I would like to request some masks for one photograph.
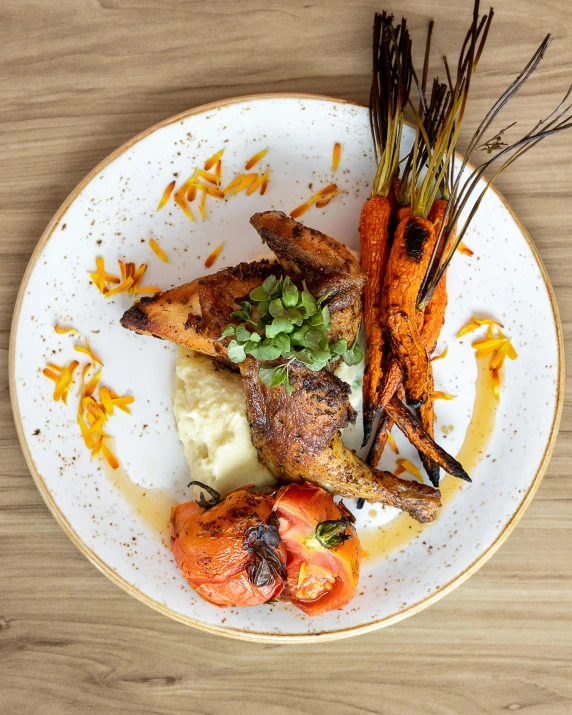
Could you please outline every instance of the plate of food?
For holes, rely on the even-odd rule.
[[[83,180],[53,217],[31,258],[16,304],[10,348],[11,398],[21,444],[37,488],[69,538],[111,580],[148,605],[177,620],[211,632],[251,640],[307,642],[349,636],[391,624],[426,607],[469,577],[509,535],[540,485],[557,433],[563,397],[562,334],[552,287],[532,240],[490,180],[542,139],[569,126],[566,100],[527,133],[499,127],[497,115],[540,63],[549,43],[548,37],[483,120],[463,157],[454,148],[493,14],[479,16],[478,3],[457,63],[432,82],[427,75],[428,41],[423,71],[415,72],[407,24],[385,13],[375,15],[373,79],[370,108],[329,97],[285,94],[243,97],[196,108],[160,123],[118,149]]]

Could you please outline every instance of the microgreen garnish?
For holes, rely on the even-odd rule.
[[[331,327],[329,307],[324,304],[329,295],[329,290],[316,299],[308,290],[304,281],[301,291],[286,275],[278,279],[271,274],[262,285],[252,290],[249,296],[251,302],[241,301],[240,308],[229,317],[241,319],[242,323],[226,325],[221,337],[232,337],[227,349],[229,359],[235,363],[241,363],[249,355],[263,363],[259,370],[259,380],[271,388],[283,384],[289,395],[295,389],[289,380],[289,366],[296,359],[302,362],[312,371],[320,371],[331,361],[341,358],[347,365],[357,365],[363,358],[363,354],[357,342],[349,349],[345,338],[329,343]],[[286,361],[276,365],[266,364],[280,358]]]

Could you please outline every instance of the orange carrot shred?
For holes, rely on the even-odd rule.
[[[172,180],[165,189],[159,203],[157,207],[157,211],[161,210],[166,204],[171,195],[176,184],[176,181]]]
[[[116,457],[111,450],[110,451],[103,441],[101,445],[101,450],[106,460],[111,468],[115,470],[119,467],[119,463]]]
[[[72,327],[67,327],[61,326],[58,322],[54,327],[55,332],[60,335],[72,333],[79,334],[78,330]]]
[[[443,351],[442,353],[438,355],[431,358],[432,361],[443,359],[447,356],[448,352],[448,345]]]
[[[423,478],[418,468],[406,459],[401,458],[396,460],[399,466],[400,466],[406,471],[407,471],[421,481],[423,481]]]
[[[435,399],[437,399],[448,400],[448,401],[456,399],[456,397],[448,393],[446,393],[442,391],[435,391],[430,394],[430,398]]]
[[[199,210],[203,219],[206,220],[207,217],[205,207],[207,194],[206,187],[202,187],[202,195],[201,200],[199,204]]]
[[[197,175],[204,179],[212,184],[216,184],[217,183],[217,179],[216,175],[206,171],[199,169],[196,170]]]
[[[329,198],[322,199],[316,202],[316,204],[315,204],[317,208],[323,208],[327,206],[330,202],[332,198],[333,197],[327,197]]]
[[[103,362],[98,356],[94,354],[86,339],[86,346],[77,345],[74,347],[75,351],[88,355],[94,363],[98,363],[103,366]]]
[[[221,163],[220,160],[224,153],[224,148],[214,154],[208,159],[206,161],[203,167],[205,171],[209,171],[214,165]]]
[[[259,162],[267,153],[269,149],[265,149],[260,151],[251,157],[245,164],[245,170],[249,170]]]
[[[263,179],[260,190],[260,195],[264,195],[267,189],[269,181],[269,173],[268,169],[264,172],[263,177]]]
[[[474,251],[467,246],[467,245],[462,242],[461,241],[457,247],[457,250],[461,253],[469,257],[471,257],[474,255]]]
[[[192,222],[195,222],[195,219],[189,206],[188,205],[184,196],[175,195],[174,199],[176,203],[179,207]]]
[[[215,262],[219,256],[222,250],[224,243],[220,243],[209,255],[205,261],[205,267],[210,268]]]
[[[305,203],[300,205],[294,209],[290,212],[290,216],[295,219],[304,214],[310,208],[312,204],[309,202],[305,202]]]
[[[388,431],[387,434],[388,443],[395,454],[399,454],[399,450],[395,441],[395,439],[391,431]]]
[[[86,386],[84,392],[84,396],[88,397],[92,395],[100,380],[102,374],[102,370],[99,370],[91,379]]]
[[[169,260],[165,252],[163,251],[155,240],[155,239],[151,238],[149,242],[150,246],[155,254],[159,257],[159,259],[166,263],[169,263]]]
[[[196,196],[197,189],[197,185],[194,184],[190,186],[190,187],[187,194],[187,198],[188,202],[192,203],[195,200]]]
[[[334,145],[332,157],[332,169],[334,173],[339,166],[341,155],[341,145],[338,141]]]
[[[51,380],[57,383],[58,383],[59,379],[60,379],[59,376],[54,373],[54,372],[47,368],[42,369],[42,374]]]

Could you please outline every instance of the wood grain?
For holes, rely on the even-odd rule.
[[[368,94],[372,13],[382,6],[372,1],[247,0],[242,2],[142,0],[3,0],[1,10],[0,75],[3,101],[0,116],[0,473],[0,713],[8,715],[63,715],[83,713],[162,713],[291,715],[295,713],[468,715],[525,711],[529,715],[563,715],[572,712],[572,502],[568,491],[572,466],[572,412],[569,380],[561,433],[551,465],[534,502],[508,542],[471,580],[428,610],[393,627],[353,639],[307,646],[251,645],[195,631],[164,618],[126,595],[95,570],[65,537],[46,509],[28,472],[17,441],[8,399],[8,344],[11,313],[25,265],[42,231],[62,200],[97,162],[135,133],[172,114],[209,101],[241,94],[274,91],[316,92],[365,102]],[[536,76],[505,116],[528,125],[565,90],[572,76],[572,5],[566,0],[498,0],[496,18],[469,107],[464,136],[549,30],[556,41]],[[499,185],[533,236],[553,280],[570,349],[572,305],[569,214],[572,179],[572,137],[559,137],[524,158],[518,171],[506,175]],[[388,7],[408,17],[419,45],[429,16],[437,20],[436,55],[455,52],[470,14],[469,2],[406,0]]]

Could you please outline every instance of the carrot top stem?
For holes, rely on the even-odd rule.
[[[398,173],[400,148],[405,108],[407,104],[412,80],[411,41],[405,17],[398,25],[394,27],[394,17],[384,12],[375,14],[373,37],[373,76],[370,97],[370,118],[377,169],[372,188],[372,195],[388,196],[394,179]]]

